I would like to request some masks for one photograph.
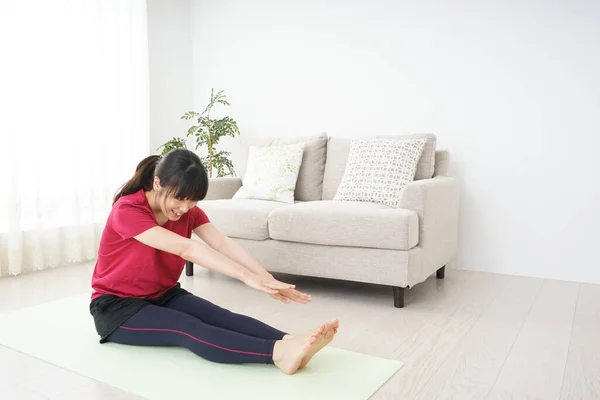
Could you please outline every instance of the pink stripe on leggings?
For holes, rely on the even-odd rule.
[[[272,357],[272,354],[266,354],[260,353],[248,352],[226,348],[215,344],[204,341],[184,332],[176,330],[155,328],[131,328],[123,326],[119,326],[122,329],[133,331],[149,331],[168,332],[181,334],[186,336],[192,339],[207,345],[227,351],[231,352],[244,354],[249,355],[263,356],[268,357]]]

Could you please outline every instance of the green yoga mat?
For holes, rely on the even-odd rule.
[[[185,349],[172,347],[143,347],[119,345],[110,343],[100,345],[88,309],[89,299],[87,295],[68,298],[12,312],[0,314],[0,344],[7,347],[151,400],[166,399],[262,399],[291,399],[368,399],[403,365],[400,361],[383,359],[330,347],[323,349],[304,370],[290,376],[269,365],[230,365],[208,362]]]

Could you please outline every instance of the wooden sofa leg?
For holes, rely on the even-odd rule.
[[[394,301],[394,307],[399,308],[403,308],[404,306],[404,291],[405,289],[401,287],[393,287]]]
[[[444,279],[445,275],[445,266],[442,266],[441,268],[437,270],[436,274],[436,278],[439,279]]]
[[[193,276],[194,272],[194,266],[193,262],[187,261],[186,262],[186,276]]]

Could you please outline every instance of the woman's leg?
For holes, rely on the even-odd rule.
[[[185,294],[177,297],[166,305],[165,307],[183,312],[201,320],[207,324],[261,339],[280,340],[287,334],[251,317],[234,313],[218,306],[206,300],[190,294]]]
[[[148,305],[139,311],[108,337],[108,341],[128,345],[155,346],[183,346],[201,357],[214,362],[225,363],[260,363],[273,364],[273,352],[276,340],[262,339],[245,335],[210,325],[192,316],[177,310],[152,305]]]

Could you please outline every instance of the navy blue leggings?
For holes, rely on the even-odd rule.
[[[285,333],[249,317],[233,313],[191,294],[185,294],[176,298],[163,307],[152,305],[145,306],[106,339],[111,342],[129,345],[152,346],[181,346],[210,361],[222,363],[263,363],[272,364],[273,349],[276,341],[282,339]]]

